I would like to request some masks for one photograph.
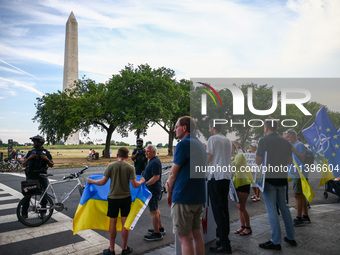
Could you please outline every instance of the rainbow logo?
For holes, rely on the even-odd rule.
[[[211,90],[217,97],[222,107],[222,102],[220,97],[219,95],[214,88],[207,84],[202,82],[196,82],[198,83],[202,85],[203,85]],[[217,103],[214,97],[211,92],[206,89],[202,88],[200,88],[204,91],[212,98],[215,104],[216,106],[217,104]]]

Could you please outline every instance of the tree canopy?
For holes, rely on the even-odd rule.
[[[136,68],[132,65],[128,65],[117,74],[112,76],[106,83],[97,83],[93,80],[84,78],[77,83],[74,88],[66,91],[47,94],[42,97],[37,99],[36,107],[37,111],[33,120],[39,122],[39,128],[47,137],[48,143],[55,143],[60,140],[65,139],[74,132],[81,129],[86,136],[91,127],[99,128],[107,133],[105,151],[105,156],[109,156],[109,151],[112,134],[115,130],[123,136],[127,136],[128,131],[135,131],[138,138],[141,134],[146,135],[148,124],[153,123],[160,124],[165,131],[171,136],[171,145],[174,138],[172,124],[174,119],[180,117],[178,114],[184,114],[189,115],[189,101],[185,101],[189,91],[188,84],[191,82],[182,80],[179,83],[175,78],[175,72],[171,69],[164,67],[153,69],[148,64],[141,65]]]
[[[198,132],[206,139],[210,136],[208,122],[212,119],[224,119],[229,122],[223,126],[221,133],[225,134],[230,133],[234,133],[237,138],[237,140],[244,148],[247,143],[249,143],[254,140],[258,140],[264,136],[264,129],[259,120],[265,120],[268,116],[261,116],[253,114],[245,105],[243,115],[233,115],[233,99],[232,94],[229,89],[222,89],[217,91],[224,105],[216,104],[211,100],[207,99],[207,115],[201,115],[201,103],[202,87],[196,85],[191,92],[191,114],[197,121]],[[314,120],[314,116],[322,106],[320,103],[314,102],[308,102],[302,105],[313,115],[304,115],[295,105],[287,104],[287,114],[283,116],[281,114],[281,96],[278,92],[278,100],[276,109],[270,116],[279,120],[278,132],[285,132],[288,128],[281,125],[281,120],[295,120],[297,124],[293,129],[303,138],[301,133],[302,129],[306,128],[312,124]],[[267,85],[268,84],[261,85],[250,83],[252,84],[244,84],[236,87],[242,90],[244,97],[244,102],[248,102],[248,89],[252,88],[252,103],[255,109],[260,110],[267,110],[271,108],[273,104],[273,92],[272,87]],[[340,125],[340,113],[328,111],[331,119],[335,126],[336,127]],[[248,120],[254,120],[249,126],[248,124]],[[235,124],[231,126],[231,120]],[[289,122],[290,125],[295,123]],[[258,127],[251,127],[253,126],[260,126]]]

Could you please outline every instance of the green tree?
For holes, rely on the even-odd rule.
[[[128,65],[121,71],[119,75],[114,75],[109,82],[108,87],[112,83],[117,83],[124,84],[125,88],[123,96],[129,98],[125,103],[125,117],[130,131],[135,130],[137,138],[141,135],[145,135],[149,124],[153,125],[155,123],[161,126],[168,135],[169,147],[171,150],[169,154],[172,155],[172,147],[175,136],[174,127],[178,117],[190,114],[190,105],[189,90],[191,82],[186,80],[176,81],[175,76],[175,72],[171,69],[164,67],[153,69],[148,65],[141,65],[136,68],[132,65]]]
[[[119,146],[129,146],[129,144],[121,141],[122,142],[118,142],[117,140],[116,145]]]
[[[145,146],[150,145],[148,144],[152,145],[152,142],[151,141],[147,141],[145,144]]]
[[[174,128],[177,121],[179,117],[186,116],[190,116],[190,88],[193,86],[191,81],[183,79],[178,82],[172,83],[172,88],[168,92],[167,96],[168,100],[162,101],[162,108],[161,106],[159,117],[155,121],[164,131],[168,133],[168,144],[169,148],[168,151],[168,155],[173,155],[173,140],[175,139],[175,135]]]
[[[98,128],[106,132],[105,153],[104,157],[109,157],[109,151],[112,134],[115,130],[123,136],[127,136],[129,130],[135,130],[138,138],[140,134],[145,134],[149,123],[155,123],[160,124],[165,131],[169,134],[169,145],[172,151],[172,142],[174,138],[173,128],[178,116],[189,115],[189,103],[185,89],[189,88],[187,81],[176,82],[175,78],[175,74],[173,70],[163,67],[157,69],[153,69],[147,64],[134,68],[133,65],[128,65],[116,75],[113,75],[108,82],[98,84],[92,80],[84,78],[77,83],[73,89],[46,95],[37,99],[36,107],[37,111],[33,120],[39,122],[39,128],[47,137],[48,142],[54,143],[62,139],[66,140],[69,135],[78,130],[82,130],[85,136],[88,134],[91,127]]]
[[[54,143],[61,139],[65,139],[73,132],[81,129],[84,133],[84,135],[88,134],[91,127],[99,128],[107,133],[105,151],[105,157],[109,157],[109,151],[112,134],[118,126],[122,127],[118,131],[124,133],[126,123],[123,112],[124,108],[124,99],[121,95],[125,88],[122,84],[114,84],[111,86],[102,83],[96,84],[93,80],[87,79],[83,79],[78,82],[74,89],[63,92],[58,91],[57,93],[49,94],[37,99],[38,101],[36,105],[37,111],[34,120],[39,122],[39,129],[46,135],[49,142]]]

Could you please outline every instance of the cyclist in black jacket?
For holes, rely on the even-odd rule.
[[[48,182],[46,178],[40,176],[41,173],[47,173],[48,167],[53,167],[54,163],[53,164],[51,153],[46,149],[44,149],[43,144],[45,143],[45,139],[42,136],[38,135],[30,138],[33,142],[34,146],[34,149],[28,152],[25,158],[23,165],[25,167],[26,180],[32,179],[37,181],[38,179],[43,189],[46,189],[48,185]],[[23,217],[27,217],[28,201],[27,202],[27,207],[23,205],[22,212]],[[42,201],[42,208],[47,202],[44,198]],[[39,217],[44,217],[43,213]]]

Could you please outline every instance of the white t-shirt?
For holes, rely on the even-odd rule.
[[[221,134],[217,134],[212,136],[208,139],[207,148],[207,153],[212,154],[212,160],[208,164],[210,170],[207,177],[209,181],[213,176],[217,180],[227,179],[227,180],[231,179],[231,151],[232,147],[231,142],[228,138]],[[215,172],[212,171],[213,167],[215,167]]]

